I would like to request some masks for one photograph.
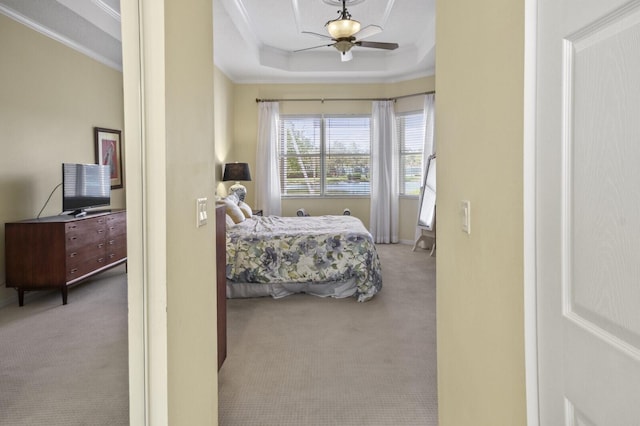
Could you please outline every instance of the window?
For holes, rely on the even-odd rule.
[[[370,116],[324,116],[316,115],[302,116],[282,115],[280,122],[280,155],[281,191],[283,196],[366,196],[370,194],[369,174],[370,170]]]
[[[422,111],[399,114],[396,115],[398,137],[400,173],[400,195],[419,196],[420,192],[421,180],[423,168],[422,159],[423,155],[425,131],[424,126],[424,113]]]

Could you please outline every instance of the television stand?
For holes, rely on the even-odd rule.
[[[14,287],[18,290],[19,307],[24,305],[24,292],[32,290],[61,289],[63,305],[67,303],[67,290],[69,286],[127,261],[126,242],[126,212],[122,210],[109,212],[101,212],[96,214],[84,212],[84,216],[78,217],[64,215],[27,220],[5,224],[5,243],[6,287]]]

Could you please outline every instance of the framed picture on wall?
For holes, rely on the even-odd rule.
[[[94,134],[96,150],[96,163],[110,166],[111,185],[111,189],[123,188],[122,161],[122,150],[121,131],[96,127],[94,127]]]

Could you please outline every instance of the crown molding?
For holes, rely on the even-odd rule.
[[[86,47],[40,24],[4,5],[0,4],[0,12],[10,18],[48,37],[65,45],[70,48],[79,52],[109,67],[122,72],[122,65],[111,60]]]
[[[119,22],[121,22],[121,14],[103,1],[101,0],[92,0],[93,3],[111,17]]]
[[[262,46],[262,42],[253,29],[255,25],[253,25],[246,7],[242,0],[221,0],[223,6],[226,10],[231,20],[239,31],[241,35],[249,45],[253,46],[259,50]]]
[[[382,17],[381,26],[385,27],[387,23],[392,10],[395,4],[395,0],[389,0],[386,7]]]

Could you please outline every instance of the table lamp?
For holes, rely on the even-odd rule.
[[[237,162],[233,163],[226,163],[225,166],[222,181],[235,181],[235,184],[229,188],[229,192],[237,195],[240,201],[244,201],[246,196],[246,187],[239,183],[242,181],[251,181],[250,169],[248,163],[240,163]]]

